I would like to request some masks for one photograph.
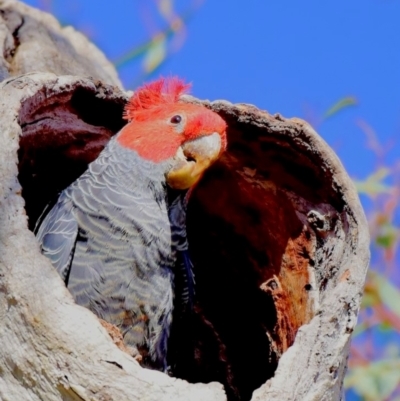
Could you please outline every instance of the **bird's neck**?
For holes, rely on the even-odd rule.
[[[90,164],[87,174],[89,180],[94,181],[97,186],[103,186],[114,189],[118,193],[129,196],[133,195],[142,202],[148,199],[149,203],[156,201],[160,206],[164,205],[168,212],[168,217],[173,227],[186,236],[186,220],[187,190],[175,190],[169,187],[166,182],[165,172],[170,169],[171,160],[158,163],[141,158],[135,151],[124,148],[116,141],[114,136],[110,141],[107,146],[93,163]],[[132,204],[133,209],[136,206]]]
[[[133,150],[125,148],[119,144],[114,136],[95,162],[89,167],[92,174],[96,174],[98,169],[107,168],[115,181],[109,184],[117,186],[130,192],[135,191],[143,191],[148,192],[150,188],[152,194],[165,196],[167,183],[166,185],[165,171],[169,171],[170,160],[158,163],[141,158],[138,153]]]

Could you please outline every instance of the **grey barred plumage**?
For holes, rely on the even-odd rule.
[[[57,203],[44,219],[37,233],[37,237],[44,254],[49,257],[62,278],[66,280],[68,288],[78,304],[82,305],[93,311],[96,315],[120,328],[127,346],[148,348],[149,358],[144,361],[148,366],[162,370],[166,369],[165,353],[173,307],[173,268],[176,261],[177,246],[174,242],[168,211],[168,203],[165,178],[166,163],[155,163],[138,159],[132,150],[123,148],[113,138],[98,158],[91,164],[86,172],[60,195]],[[180,215],[180,221],[172,224],[179,232],[178,236],[186,233],[179,225],[185,221]],[[174,200],[174,208],[182,201],[180,195]],[[179,207],[180,214],[185,208]]]
[[[137,90],[125,108],[125,116],[130,122],[112,138],[95,161],[90,164],[86,172],[61,193],[56,203],[38,225],[37,238],[44,254],[48,257],[63,279],[77,303],[90,309],[100,318],[120,328],[125,344],[142,355],[144,365],[167,372],[167,345],[173,317],[180,324],[174,325],[174,332],[185,331],[181,314],[191,314],[194,294],[194,275],[188,252],[186,229],[185,195],[188,189],[197,183],[206,169],[219,157],[226,145],[226,123],[217,114],[203,106],[178,101],[187,86],[180,79],[159,79]]]

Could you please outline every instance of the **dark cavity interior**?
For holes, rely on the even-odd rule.
[[[86,170],[88,163],[95,159],[108,141],[110,137],[120,130],[125,123],[122,117],[124,98],[108,98],[97,95],[89,89],[81,87],[67,95],[55,95],[48,97],[43,93],[39,93],[24,103],[19,116],[22,133],[18,155],[19,159],[19,178],[22,188],[22,194],[26,202],[26,210],[29,217],[29,228],[33,229],[36,222],[46,205],[57,199],[59,193],[70,184]]]
[[[220,113],[228,122],[228,151],[206,174],[192,194],[188,212],[188,232],[191,255],[195,268],[197,297],[194,315],[172,345],[174,364],[174,375],[192,382],[218,381],[224,384],[230,400],[250,400],[253,391],[274,375],[280,355],[293,343],[298,328],[310,320],[314,312],[309,296],[311,289],[309,267],[314,265],[313,230],[301,221],[301,212],[289,192],[309,203],[336,202],[325,186],[325,177],[318,164],[285,138],[275,136],[273,132],[254,123],[254,118],[239,123],[236,115]],[[69,93],[49,96],[41,92],[25,102],[19,116],[22,133],[19,152],[19,178],[31,229],[47,204],[57,198],[58,193],[83,173],[90,161],[94,160],[107,142],[124,124],[122,113],[126,98],[108,95],[103,91],[101,95],[86,88],[75,88]]]

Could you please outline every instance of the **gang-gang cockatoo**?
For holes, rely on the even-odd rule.
[[[88,308],[100,318],[118,327],[123,335],[124,343],[143,356],[144,367],[167,371],[167,346],[173,313],[174,305],[181,309],[190,308],[193,301],[194,281],[186,237],[185,211],[188,190],[196,184],[204,172],[221,154],[226,146],[226,124],[220,116],[203,106],[182,101],[181,96],[189,87],[178,78],[162,78],[138,89],[127,104],[124,117],[129,121],[108,143],[96,160],[89,164],[87,171],[60,194],[56,203],[37,225],[36,234],[42,250],[60,274],[77,303]]]

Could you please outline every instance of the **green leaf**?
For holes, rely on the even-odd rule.
[[[366,285],[365,283],[364,293],[361,302],[361,308],[365,309],[368,308],[372,308],[381,303],[381,302],[374,279],[374,277],[372,271],[368,271]]]
[[[400,383],[400,359],[396,358],[397,359],[390,359],[373,362],[367,365],[353,367],[349,370],[344,382],[345,388],[354,388],[352,389],[366,400],[364,401],[383,401],[390,396]]]
[[[361,306],[361,308],[364,308],[373,307],[380,303],[380,301],[379,296],[375,293],[366,292],[363,296]]]
[[[386,168],[380,168],[374,173],[369,176],[363,181],[354,181],[357,189],[359,193],[362,193],[371,196],[373,196],[384,193],[390,193],[393,189],[392,187],[382,182],[390,173],[390,170]]]
[[[385,332],[389,332],[393,330],[393,329],[392,325],[388,322],[386,321],[382,321],[384,322],[380,323],[378,327],[379,327],[380,331]]]
[[[352,96],[348,96],[343,98],[336,103],[330,108],[328,110],[323,116],[325,119],[330,117],[337,113],[344,108],[351,106],[357,105],[357,100],[356,98]]]
[[[383,276],[376,272],[371,271],[370,274],[371,274],[377,289],[378,294],[384,305],[385,305],[395,314],[400,318],[400,290],[397,288],[388,280]]]
[[[396,236],[388,235],[384,236],[378,236],[376,239],[376,244],[380,246],[387,249],[392,247],[396,239]]]
[[[398,229],[390,223],[387,223],[380,227],[380,231],[375,240],[377,245],[378,245],[386,249],[389,249],[393,247],[393,246],[396,242],[399,234],[398,233]]]
[[[362,194],[362,193],[370,196],[374,196],[380,194],[386,193],[390,193],[391,191],[391,187],[385,184],[380,183],[376,182],[363,182],[355,181],[355,184],[358,192]]]
[[[163,34],[154,40],[152,46],[150,46],[145,56],[143,63],[145,72],[147,73],[151,73],[162,63],[166,56],[166,38]]]
[[[187,23],[195,14],[199,6],[198,2],[190,6],[176,18],[167,26],[156,35],[152,38],[147,40],[143,43],[135,47],[119,58],[114,61],[114,65],[119,68],[132,61],[147,53],[155,44],[159,38],[164,37],[167,41],[171,38],[176,34],[180,27]],[[165,3],[163,6],[161,7],[166,7]],[[165,12],[165,9],[161,10]]]

